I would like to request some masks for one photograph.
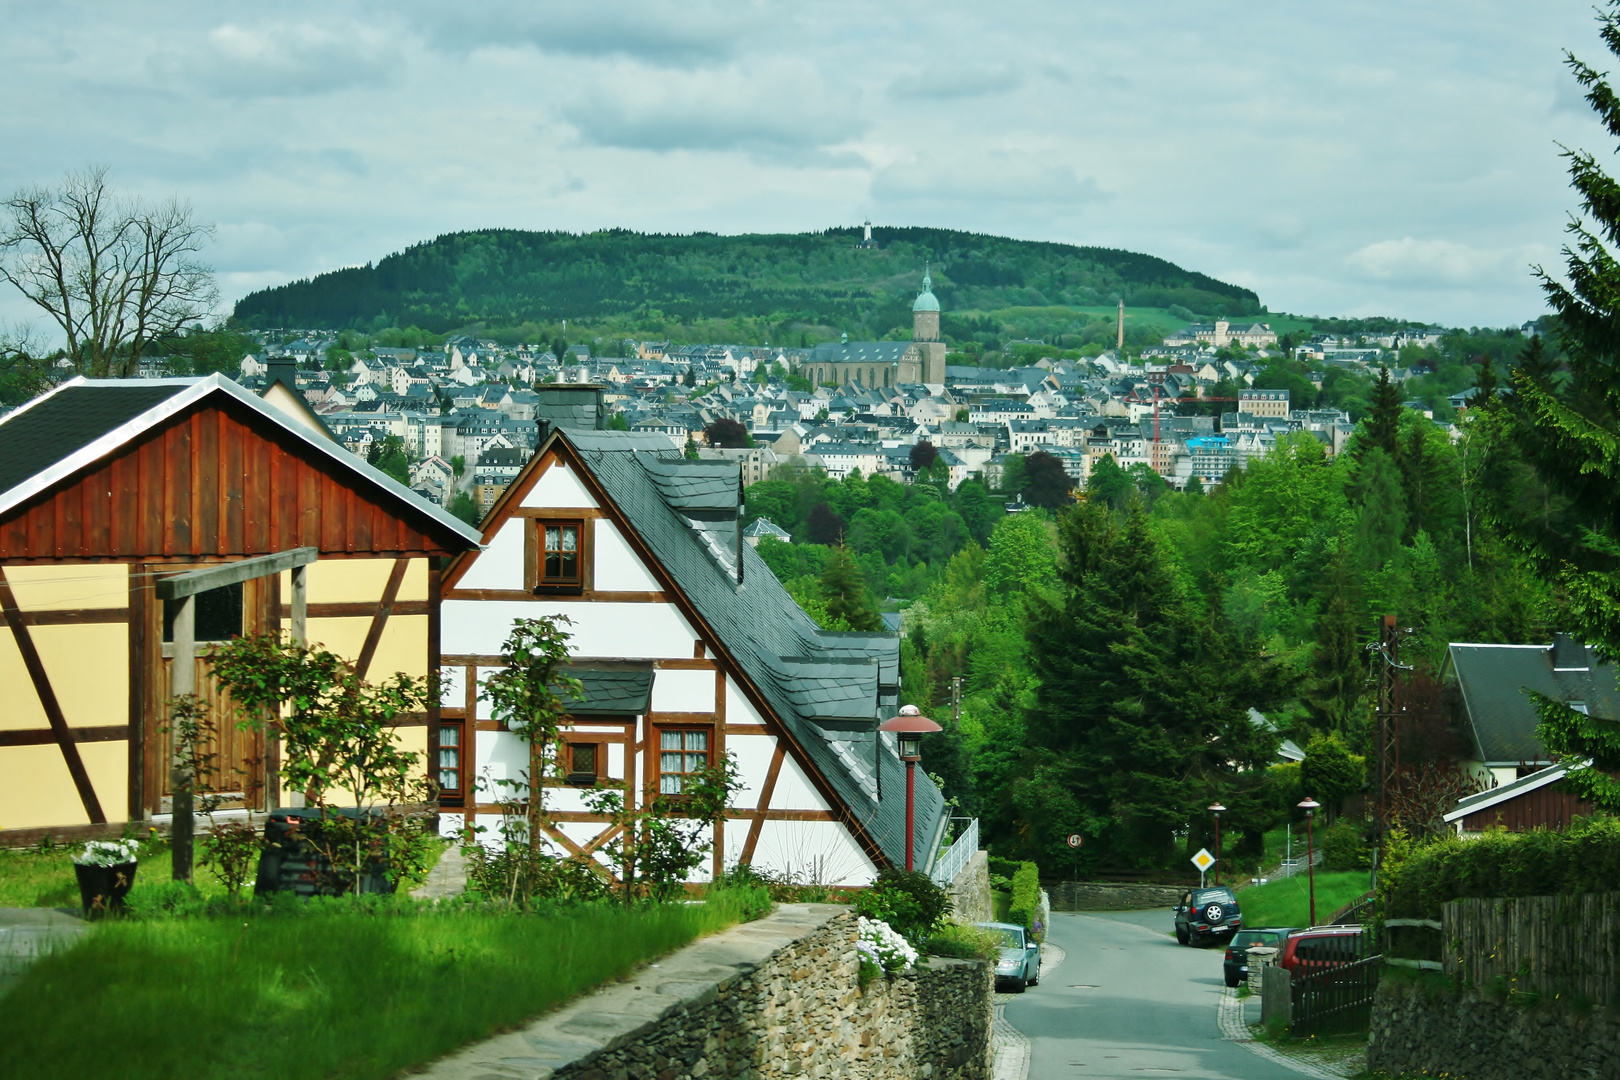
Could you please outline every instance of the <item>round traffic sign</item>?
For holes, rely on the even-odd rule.
[[[1067,838],[1067,844],[1072,848],[1079,849],[1082,845],[1083,839],[1080,834],[1070,834]]]

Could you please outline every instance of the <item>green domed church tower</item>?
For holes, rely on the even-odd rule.
[[[940,330],[941,308],[938,300],[932,291],[931,275],[925,266],[922,291],[913,304],[913,341],[920,352],[922,381],[926,383],[943,384],[945,377],[946,345],[942,342]]]

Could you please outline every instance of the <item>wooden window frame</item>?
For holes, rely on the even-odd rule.
[[[590,593],[594,575],[593,518],[588,516],[560,515],[530,518],[526,539],[525,566],[525,586],[533,594],[543,596],[584,596]],[[545,528],[573,525],[578,531],[578,568],[577,579],[573,581],[547,581],[544,577],[545,547]]]
[[[664,772],[662,768],[663,737],[666,732],[703,732],[707,738],[704,752],[706,761],[705,768],[712,768],[715,762],[717,735],[713,725],[684,723],[680,724],[654,724],[649,747],[648,780],[648,797],[681,800],[687,796],[684,792],[663,792]],[[684,772],[678,775],[685,777],[693,774]],[[680,753],[693,753],[683,748]]]
[[[566,781],[570,786],[593,787],[606,776],[607,743],[605,739],[593,738],[591,734],[583,734],[578,736],[566,736],[562,741],[563,752],[567,754],[564,771]],[[593,768],[589,771],[575,769],[574,751],[576,747],[582,748],[587,746],[593,749]]]
[[[457,733],[456,745],[458,786],[454,791],[441,786],[439,792],[439,806],[447,808],[463,808],[466,804],[467,787],[466,766],[466,756],[468,725],[462,718],[441,718],[440,726],[439,752],[449,749],[444,742],[444,732],[449,728]],[[434,762],[433,774],[436,783],[443,766],[438,762]]]

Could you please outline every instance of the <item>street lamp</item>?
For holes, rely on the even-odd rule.
[[[1221,862],[1220,814],[1227,809],[1218,800],[1207,808],[1215,816],[1215,885],[1220,886]]]
[[[1316,926],[1316,913],[1314,897],[1314,875],[1312,835],[1312,823],[1314,815],[1314,810],[1320,808],[1320,804],[1310,796],[1296,805],[1306,811],[1307,821],[1307,866],[1309,889],[1309,917],[1311,926]]]
[[[913,870],[914,856],[914,776],[916,764],[920,758],[922,735],[942,730],[940,725],[923,716],[915,705],[905,705],[896,716],[879,726],[879,731],[896,733],[899,757],[906,765],[905,868],[908,872]]]

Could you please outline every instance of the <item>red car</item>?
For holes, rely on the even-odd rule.
[[[1353,962],[1364,958],[1363,947],[1363,928],[1358,925],[1333,925],[1306,929],[1290,935],[1281,945],[1276,964],[1292,973],[1306,973]]]

